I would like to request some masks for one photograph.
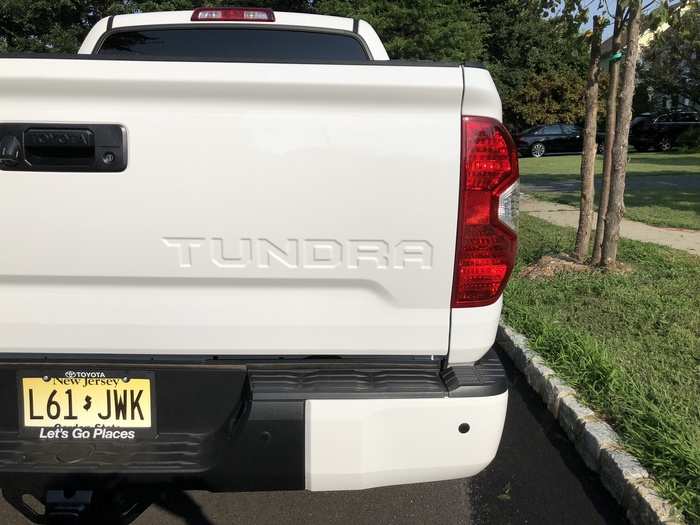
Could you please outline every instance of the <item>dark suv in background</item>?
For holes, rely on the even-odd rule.
[[[687,111],[675,111],[659,114],[643,114],[633,119],[630,129],[629,143],[638,151],[647,151],[652,148],[658,151],[668,151],[676,145],[680,145],[685,141],[697,141],[700,134],[700,112]]]

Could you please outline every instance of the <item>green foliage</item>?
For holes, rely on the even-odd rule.
[[[520,270],[545,255],[559,254],[573,244],[574,230],[555,226],[525,214],[520,224],[520,243],[519,260],[504,301],[504,315],[508,324],[527,335],[533,348],[591,405],[611,423],[620,434],[626,448],[637,456],[654,476],[663,495],[670,499],[685,513],[688,523],[700,522],[700,375],[697,370],[700,357],[700,296],[695,285],[700,277],[700,263],[697,257],[652,244],[621,240],[620,260],[633,268],[627,274],[598,271],[579,273],[562,273],[550,278],[531,280],[518,275]]]
[[[490,29],[487,44],[486,62],[496,81],[504,106],[504,120],[517,127],[561,121],[573,123],[581,121],[585,113],[582,97],[585,87],[588,58],[588,43],[579,33],[581,19],[576,16],[575,4],[568,2],[557,2],[542,0],[506,0],[499,2],[483,0],[480,7]]]
[[[89,29],[103,17],[118,14],[159,11],[188,10],[205,5],[209,6],[226,5],[248,5],[249,2],[232,0],[54,0],[0,0],[0,52],[76,53]],[[264,7],[301,11],[309,9],[307,0],[285,0],[281,1],[255,0],[254,4]]]
[[[696,104],[700,104],[700,2],[690,2],[687,7],[677,9],[666,18],[670,28],[663,31],[659,31],[649,45],[642,52],[642,59],[639,70],[639,83],[636,109],[651,111],[661,109],[669,97],[673,105],[677,105],[684,97]]]
[[[510,78],[505,74],[495,76],[499,82],[506,113],[506,120],[510,122],[519,123],[521,127],[534,123],[554,123],[558,122],[577,123],[583,120],[586,110],[582,100],[582,93],[585,88],[585,79],[580,71],[573,69],[563,68],[559,70],[537,72],[533,71],[525,73],[523,82],[510,85],[505,84]]]
[[[384,43],[391,58],[427,60],[445,60],[461,62],[483,58],[486,26],[470,1],[456,0],[445,0],[438,2],[430,0],[400,0],[396,1],[376,0],[315,0],[314,7],[316,12],[323,14],[346,16],[363,19],[370,23],[375,29]]]

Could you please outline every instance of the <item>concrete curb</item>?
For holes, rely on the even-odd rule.
[[[630,522],[635,525],[681,525],[685,523],[679,512],[656,492],[653,481],[648,472],[635,457],[623,450],[617,433],[590,409],[577,400],[575,390],[558,378],[553,370],[545,365],[543,359],[529,348],[527,338],[506,325],[500,325],[496,341],[506,352],[515,365],[523,374],[532,388],[536,391],[572,442],[587,466],[599,474],[602,483],[624,509]]]

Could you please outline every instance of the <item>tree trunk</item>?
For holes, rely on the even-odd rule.
[[[636,81],[636,69],[639,52],[639,42],[641,19],[641,0],[632,0],[630,8],[625,66],[618,106],[618,110],[612,157],[611,188],[606,218],[606,225],[603,239],[601,265],[609,268],[616,262],[621,221],[624,214],[624,195],[628,148],[628,139],[630,124],[632,116],[632,105]]]
[[[603,168],[601,191],[599,197],[598,213],[592,259],[592,265],[600,264],[602,248],[611,183],[612,155],[614,137],[616,126],[617,103],[620,67],[620,60],[610,60],[609,65],[609,78],[607,98],[606,125]],[[612,45],[611,56],[620,51],[622,39],[622,28],[624,9],[619,1],[616,7]]]
[[[586,111],[585,127],[583,137],[583,149],[580,168],[581,188],[579,221],[577,231],[574,256],[579,262],[583,262],[587,255],[591,235],[593,218],[595,164],[597,149],[597,141],[596,143],[601,45],[603,25],[600,17],[594,16],[587,86],[585,95]]]

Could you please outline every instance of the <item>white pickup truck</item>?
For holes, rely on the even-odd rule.
[[[95,24],[77,55],[0,55],[0,410],[0,487],[9,501],[34,521],[93,512],[128,519],[162,487],[219,491],[295,489],[318,491],[355,489],[466,477],[480,472],[496,455],[506,414],[507,388],[504,371],[493,349],[503,291],[513,267],[516,250],[518,164],[515,145],[501,122],[501,103],[489,72],[477,65],[391,61],[373,28],[362,20],[247,8],[205,8],[192,11],[112,16]],[[43,516],[24,502],[28,493],[47,505]]]

